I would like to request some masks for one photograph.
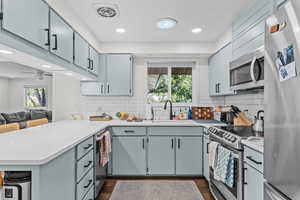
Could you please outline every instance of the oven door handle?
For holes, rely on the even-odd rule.
[[[251,63],[250,74],[251,78],[253,82],[257,82],[257,81],[254,74],[255,63],[257,62],[257,57],[255,56],[252,61]]]

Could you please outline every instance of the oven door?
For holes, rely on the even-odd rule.
[[[231,90],[236,90],[234,91],[242,90],[246,90],[254,88],[259,88],[264,86],[264,54],[261,50],[257,52],[253,53],[245,56],[235,61],[231,62],[230,67],[230,84]]]
[[[216,199],[221,200],[242,200],[243,198],[243,186],[242,161],[242,152],[234,149],[225,145],[218,143],[221,145],[232,152],[234,156],[235,168],[234,173],[235,171],[234,179],[234,183],[233,187],[230,187],[221,181],[215,179],[214,176],[214,170],[210,165],[210,187],[211,191]],[[219,142],[212,138],[211,137],[211,141]]]

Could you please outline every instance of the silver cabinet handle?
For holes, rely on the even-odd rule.
[[[173,150],[174,146],[174,139],[171,139],[171,147]]]
[[[181,147],[181,141],[182,140],[178,139],[178,149],[182,148]]]

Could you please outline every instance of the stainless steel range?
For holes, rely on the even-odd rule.
[[[210,140],[218,143],[231,152],[234,157],[234,182],[233,187],[229,187],[224,183],[214,178],[214,169],[210,166],[210,188],[212,192],[216,199],[221,200],[244,200],[243,193],[243,184],[244,180],[243,169],[243,148],[241,143],[242,139],[246,139],[250,137],[255,135],[253,132],[251,127],[232,127],[221,127],[217,128],[215,127],[211,127],[207,130],[210,135]]]

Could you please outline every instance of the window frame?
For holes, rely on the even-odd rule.
[[[24,85],[24,109],[27,110],[35,110],[44,109],[48,109],[49,105],[48,87],[47,85]],[[29,88],[45,88],[45,94],[46,102],[46,106],[42,107],[27,107],[26,88],[27,89]]]
[[[158,66],[149,66],[149,64],[148,63],[147,70],[147,96],[149,91],[148,82],[148,69],[157,67],[158,68],[167,68],[168,70],[168,75],[167,73],[169,80],[173,79],[172,78],[172,68],[191,68],[192,70],[192,100],[190,103],[182,102],[171,102],[176,106],[190,106],[194,105],[194,79],[194,74],[195,64],[189,65],[176,66],[178,65],[170,63],[170,64],[163,63],[162,66],[159,66],[159,62],[154,64]],[[172,95],[172,82],[173,81],[168,81],[168,99],[171,99]],[[165,103],[163,102],[148,102],[152,105],[162,105]]]

